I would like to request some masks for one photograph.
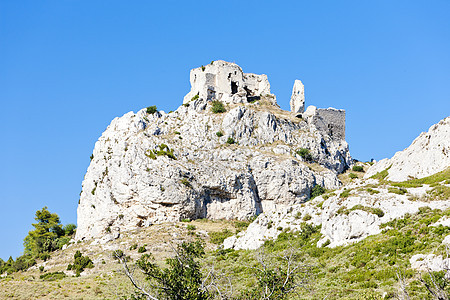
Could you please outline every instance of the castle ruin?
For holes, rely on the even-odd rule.
[[[268,101],[273,105],[277,106],[276,97],[270,91],[270,85],[266,74],[259,75],[251,73],[244,73],[241,68],[236,64],[220,60],[212,62],[208,65],[193,69],[190,72],[191,91],[183,98],[183,104],[186,104],[196,99],[200,99],[208,101],[219,101],[230,104],[247,103],[259,100],[263,98]],[[291,112],[298,117],[306,120],[309,124],[313,124],[318,130],[325,132],[334,139],[345,139],[345,110],[332,108],[323,109],[310,106],[305,110],[305,103],[304,84],[299,80],[295,80],[292,92],[290,103]]]

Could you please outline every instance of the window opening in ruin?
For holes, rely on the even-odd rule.
[[[244,86],[244,88],[246,92],[247,102],[253,102],[259,100],[260,100],[260,96],[254,96],[253,92],[249,89],[248,88],[247,86]]]
[[[328,124],[329,135],[332,136],[333,136],[333,125],[332,124]]]
[[[238,91],[238,87],[237,82],[232,81],[231,84],[231,94],[236,94]]]

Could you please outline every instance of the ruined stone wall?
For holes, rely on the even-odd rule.
[[[270,85],[266,75],[261,75],[249,73],[243,73],[242,69],[236,64],[218,60],[220,61],[215,61],[208,65],[191,70],[190,76],[191,90],[184,98],[183,103],[189,103],[195,97],[209,101],[218,100],[227,103],[244,103],[258,100],[263,96],[270,95],[273,103],[272,104],[276,105],[276,97],[270,93]]]
[[[303,116],[310,124],[314,124],[318,130],[325,132],[329,135],[334,139],[338,139],[345,140],[345,110],[330,108],[325,109],[317,108],[314,106],[309,106],[303,115]]]
[[[345,110],[330,108],[326,109],[319,109],[317,110],[321,125],[328,133],[328,134],[334,138],[345,140]]]

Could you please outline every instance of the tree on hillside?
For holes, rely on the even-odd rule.
[[[131,299],[170,300],[195,300],[218,299],[259,299],[263,300],[286,299],[294,293],[298,287],[308,288],[313,277],[313,267],[299,263],[297,251],[293,248],[286,251],[282,256],[272,257],[267,256],[262,249],[258,254],[255,267],[250,267],[256,280],[256,285],[252,288],[241,292],[236,296],[232,297],[233,291],[230,278],[225,278],[226,284],[221,282],[223,278],[215,273],[214,268],[208,271],[206,275],[201,272],[201,265],[199,261],[205,254],[203,246],[199,241],[196,242],[184,242],[175,249],[175,256],[166,260],[167,268],[161,268],[150,254],[145,254],[135,263],[144,275],[149,287],[138,281],[132,270],[128,267],[126,255],[120,250],[113,251],[113,255],[123,266],[125,273],[138,291]]]
[[[55,213],[49,212],[47,206],[36,212],[35,217],[36,223],[32,224],[35,229],[29,232],[24,241],[24,254],[16,258],[15,262],[11,256],[6,262],[0,259],[0,275],[6,272],[9,274],[21,270],[25,270],[36,264],[36,257],[45,260],[49,258],[52,251],[62,248],[62,246],[68,242],[75,231],[76,225],[72,224],[62,225],[59,216]]]
[[[35,213],[35,220],[38,222],[32,224],[35,229],[29,232],[24,241],[24,254],[30,254],[34,257],[41,256],[49,253],[60,248],[70,240],[70,236],[74,233],[76,226],[73,224],[69,224],[63,227],[59,217],[56,213],[51,213],[46,206]]]

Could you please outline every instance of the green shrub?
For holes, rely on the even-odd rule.
[[[94,157],[93,153],[92,155],[91,153],[90,160],[92,161]]]
[[[407,192],[408,191],[404,188],[393,188],[389,187],[388,190],[388,192],[397,194],[402,195],[406,194]]]
[[[205,71],[205,66],[202,65],[201,67],[202,71]]]
[[[233,138],[232,137],[228,137],[227,141],[225,142],[228,144],[234,144],[235,142]]]
[[[308,162],[312,162],[313,160],[313,158],[311,154],[309,149],[305,148],[301,148],[297,150],[296,153],[297,154],[305,161]]]
[[[325,193],[326,192],[325,188],[320,185],[315,185],[311,190],[311,198],[309,199],[312,199]]]
[[[187,187],[192,188],[192,186],[188,179],[184,178],[182,178],[180,182]]]
[[[362,166],[358,166],[356,165],[352,167],[352,171],[359,172],[364,172],[364,168]]]
[[[222,131],[218,131],[217,133],[216,131],[216,136],[220,138],[221,137],[224,135]]]
[[[217,101],[212,101],[212,105],[211,110],[213,113],[222,113],[226,112],[226,110],[223,103],[219,101],[215,100]]]
[[[149,284],[152,288],[154,294],[158,295],[158,299],[179,299],[202,300],[211,299],[209,292],[202,288],[203,276],[200,263],[198,259],[203,257],[205,253],[204,249],[201,243],[197,242],[188,243],[184,242],[176,248],[176,257],[166,259],[167,268],[162,268],[157,264],[152,256],[148,254],[144,254],[137,262],[138,267],[140,268]]]
[[[157,112],[157,107],[155,106],[150,106],[146,108],[146,109],[147,114],[155,114],[153,113]]]
[[[371,178],[378,179],[382,181],[389,175],[388,170],[392,167],[390,166],[384,170],[379,172],[372,176],[371,177]]]
[[[233,235],[233,234],[230,230],[226,229],[221,230],[223,231],[215,232],[210,232],[209,234],[210,238],[210,242],[215,244],[219,245],[223,243],[225,239]]]
[[[182,219],[181,222],[191,222],[191,219],[189,218],[184,218],[186,219]]]
[[[351,190],[344,189],[343,193],[342,191],[341,194],[338,196],[341,198],[345,198],[349,197],[350,193]]]
[[[170,149],[166,144],[162,143],[163,144],[158,145],[159,150],[153,150],[153,153],[158,156],[166,156],[174,160],[176,160],[176,158],[173,152],[173,149]],[[152,156],[151,158],[153,158]]]
[[[306,214],[303,218],[302,220],[304,221],[308,221],[312,219],[312,216],[310,214]]]
[[[349,173],[349,178],[351,179],[355,179],[359,177],[357,175],[353,173]]]
[[[40,279],[46,281],[53,281],[61,279],[67,277],[67,276],[64,272],[60,271],[62,272],[53,272],[40,275]]]
[[[138,249],[138,253],[143,253],[147,251],[146,247],[144,246],[140,246]]]
[[[191,101],[194,101],[198,99],[199,98],[199,94],[197,94],[191,98]]]
[[[81,252],[78,249],[74,255],[74,263],[68,265],[67,270],[71,270],[75,271],[77,277],[80,276],[81,272],[83,272],[85,268],[91,268],[95,267],[91,259],[87,256],[83,256]]]
[[[369,194],[372,194],[370,195],[381,193],[377,190],[371,189],[372,188],[368,188],[366,189]]]
[[[187,230],[192,231],[196,230],[196,226],[194,225],[189,224],[186,226]]]
[[[130,250],[134,250],[137,249],[138,245],[136,244],[132,244],[134,245],[130,246]]]

